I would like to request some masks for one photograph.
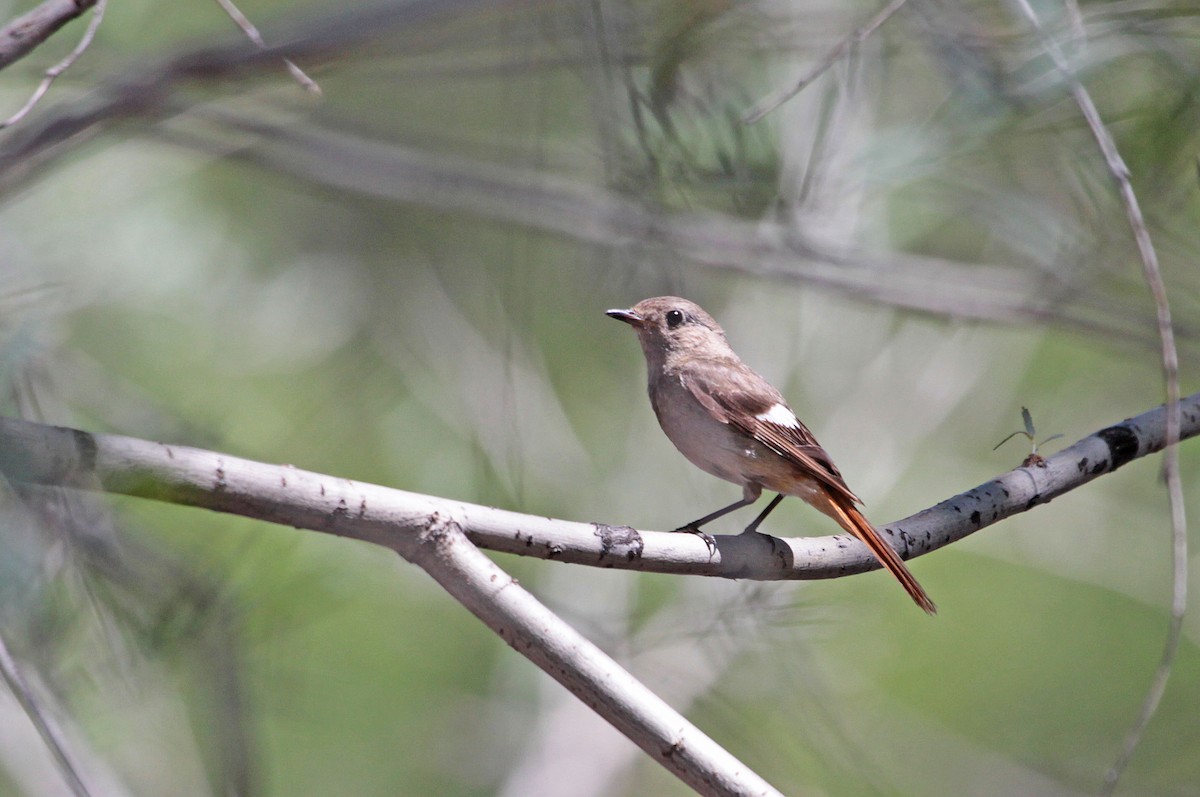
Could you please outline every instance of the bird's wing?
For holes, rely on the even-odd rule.
[[[820,445],[809,429],[795,416],[778,390],[746,365],[738,361],[693,361],[684,372],[682,381],[694,398],[720,422],[729,424],[800,467],[834,492],[856,503],[862,503],[849,488],[828,454]]]

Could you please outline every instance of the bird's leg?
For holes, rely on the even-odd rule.
[[[758,516],[744,529],[743,534],[748,533],[757,532],[758,527],[765,519],[777,506],[784,498],[784,494],[778,494]]]
[[[786,544],[777,538],[771,535],[767,535],[757,531],[758,527],[785,497],[783,494],[778,494],[756,518],[743,530],[742,534],[752,534],[756,533],[768,538],[771,542],[774,555],[782,558],[788,551]]]
[[[751,484],[745,486],[742,499],[676,529],[674,531],[694,534],[701,537],[707,545],[711,557],[716,551],[715,537],[701,530],[702,526],[736,510],[752,504],[761,496],[761,487]]]
[[[674,530],[680,532],[699,533],[702,526],[727,514],[736,510],[752,504],[758,498],[757,497],[748,499],[744,498],[727,506],[717,510],[697,520],[688,523]]]

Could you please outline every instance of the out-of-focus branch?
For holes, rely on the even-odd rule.
[[[261,48],[265,48],[267,46],[258,29],[241,11],[232,0],[216,0],[222,9],[250,40]],[[321,94],[321,90],[318,84],[314,81],[290,59],[284,58],[283,63],[293,78],[301,87],[314,94]]]
[[[876,569],[879,563],[862,544],[844,535],[782,539],[786,551],[755,535],[716,536],[716,555],[695,535],[636,530],[628,527],[566,521],[432,497],[197,449],[0,418],[0,470],[11,480],[112,492],[200,507],[355,538],[397,549],[408,536],[426,533],[433,522],[454,522],[475,544],[497,551],[606,568],[764,580],[834,578]],[[879,527],[906,559],[941,548],[1010,516],[1032,509],[1134,460],[1163,449],[1166,412],[1160,407],[1099,431],[1046,458],[1044,464],[1018,468],[909,517]],[[1200,396],[1199,392],[1182,401],[1184,439],[1200,434]]]
[[[65,736],[52,714],[47,711],[19,670],[2,636],[0,636],[0,677],[13,695],[41,737],[72,793],[78,797],[93,797],[93,792],[86,783]]]
[[[1040,37],[1056,68],[1067,81],[1074,99],[1103,157],[1125,211],[1140,258],[1144,281],[1154,300],[1160,344],[1164,391],[1166,395],[1163,468],[1170,508],[1172,541],[1173,583],[1169,625],[1160,660],[1138,715],[1126,736],[1120,752],[1104,777],[1103,794],[1112,794],[1158,707],[1166,688],[1181,639],[1187,603],[1188,546],[1186,518],[1177,444],[1180,439],[1181,416],[1178,354],[1170,306],[1157,255],[1131,180],[1131,173],[1089,92],[1074,72],[1056,41],[1045,33],[1039,18],[1028,0],[1015,0],[1017,6]]]
[[[892,0],[866,23],[838,42],[833,48],[790,87],[779,91],[763,99],[743,114],[742,121],[746,124],[755,124],[796,95],[813,82],[847,54],[852,47],[863,42],[903,6],[908,0]]]
[[[1135,313],[1089,294],[1085,287],[1012,267],[954,261],[903,253],[829,248],[778,222],[746,220],[714,212],[676,212],[606,189],[557,176],[372,141],[333,131],[236,118],[230,114],[188,113],[187,125],[166,125],[164,120],[197,110],[182,90],[188,86],[233,78],[246,79],[276,69],[280,58],[314,62],[343,55],[401,25],[408,33],[435,19],[481,8],[482,0],[413,0],[316,17],[274,34],[266,48],[246,43],[201,48],[137,67],[102,83],[94,92],[27,123],[0,144],[0,194],[9,193],[74,148],[120,120],[144,119],[147,131],[191,147],[211,149],[271,169],[347,191],[456,212],[467,212],[590,243],[671,257],[714,270],[802,281],[867,301],[943,317],[1023,324],[1050,323],[1146,345],[1149,340]]]
[[[15,124],[28,114],[48,91],[54,81],[73,65],[91,44],[104,16],[107,0],[94,0],[94,12],[83,36],[72,51],[60,61],[45,72],[43,78],[23,106],[6,120],[0,123],[0,130]]]
[[[1083,295],[1080,287],[1056,284],[1050,276],[1034,277],[1017,268],[984,264],[967,264],[915,254],[827,248],[781,223],[744,220],[722,213],[669,211],[638,199],[563,177],[370,140],[338,132],[247,119],[209,111],[203,117],[213,130],[155,128],[157,135],[185,146],[218,151],[227,157],[345,191],[498,220],[592,244],[625,249],[664,250],[699,267],[776,279],[801,281],[875,303],[945,317],[1004,323],[1049,323],[1153,345],[1129,315]],[[244,143],[246,134],[259,136],[259,144],[230,148],[224,144],[232,132]],[[4,180],[5,153],[0,149],[0,187]]]
[[[0,28],[0,69],[4,68],[27,55],[67,23],[79,16],[96,4],[97,0],[47,0],[35,8]]]

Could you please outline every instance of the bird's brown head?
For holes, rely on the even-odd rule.
[[[653,365],[674,354],[694,352],[708,352],[713,355],[721,353],[729,348],[723,331],[710,314],[694,303],[680,297],[667,296],[646,299],[627,309],[609,309],[606,314],[634,326],[649,364]]]

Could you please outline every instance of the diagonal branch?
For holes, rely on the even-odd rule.
[[[742,123],[749,125],[756,123],[798,94],[847,54],[851,48],[860,44],[870,36],[905,4],[908,0],[892,0],[866,23],[841,40],[823,57],[789,88],[781,90],[761,100],[742,115]]]

